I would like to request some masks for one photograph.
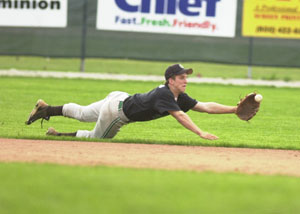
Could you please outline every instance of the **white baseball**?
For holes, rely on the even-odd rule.
[[[255,99],[256,102],[261,102],[263,98],[264,97],[260,94],[257,94],[254,99]]]

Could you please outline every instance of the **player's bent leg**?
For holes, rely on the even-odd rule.
[[[107,108],[109,101],[106,102],[101,105],[101,111],[97,119],[97,122],[93,130],[92,131],[84,130],[78,130],[76,134],[76,137],[81,138],[104,138],[102,137],[105,130],[106,124],[108,124],[110,121],[110,113],[108,108]],[[77,109],[75,113],[80,114],[82,113],[78,111]],[[80,116],[77,116],[77,119],[80,119]],[[68,109],[69,107],[70,103],[69,105],[68,103]]]
[[[128,97],[128,94],[123,92],[112,92],[107,98],[101,107],[101,111],[99,112],[99,116],[96,124],[93,130],[91,131],[78,130],[77,133],[76,137],[80,137],[101,138],[113,138],[119,131],[121,127],[129,122],[128,118],[123,114],[122,106],[120,105],[125,98]]]
[[[111,96],[109,100],[104,104],[101,112],[99,116],[99,119],[93,131],[95,136],[102,138],[112,138],[119,132],[121,127],[129,123],[129,119],[124,115],[122,108],[123,104],[123,100],[125,100],[128,96],[128,94],[124,92],[114,92]]]
[[[102,136],[102,138],[112,138],[119,132],[121,127],[126,124],[119,118],[117,118],[117,119],[113,121],[110,125],[105,131],[105,132]]]
[[[104,109],[103,108],[106,108],[104,104],[104,106],[102,109],[102,111],[96,124],[93,130],[92,131],[82,130],[78,130],[76,136],[76,137],[91,138],[113,138],[117,133],[120,129],[123,124],[124,126],[124,122],[119,118],[117,114],[113,115],[109,108],[104,111]]]

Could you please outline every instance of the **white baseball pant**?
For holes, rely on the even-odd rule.
[[[73,103],[65,104],[62,110],[63,116],[76,119],[83,122],[96,122],[95,128],[91,131],[85,130],[78,130],[76,136],[76,137],[97,138],[112,138],[115,136],[122,126],[129,123],[129,119],[125,115],[122,108],[123,102],[129,95],[124,92],[116,91],[110,93],[106,98],[97,102],[91,104],[87,106],[83,106]]]

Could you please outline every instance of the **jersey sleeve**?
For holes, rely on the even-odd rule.
[[[198,101],[190,97],[187,94],[183,93],[185,94],[181,94],[178,99],[178,104],[181,110],[185,112],[189,111],[191,109],[196,105]]]

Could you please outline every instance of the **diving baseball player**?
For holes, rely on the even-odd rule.
[[[171,115],[183,126],[204,139],[213,140],[219,139],[218,137],[202,130],[196,125],[186,113],[189,110],[214,114],[236,113],[237,106],[227,106],[213,102],[200,102],[188,96],[185,92],[188,82],[186,77],[194,71],[191,69],[185,69],[181,64],[175,64],[168,67],[165,72],[165,84],[161,85],[147,93],[130,95],[128,93],[118,91],[112,92],[104,99],[86,106],[82,106],[74,103],[70,103],[59,106],[50,106],[42,100],[39,100],[25,124],[29,125],[40,118],[48,120],[53,116],[63,116],[76,119],[83,122],[97,122],[93,130],[78,130],[72,133],[61,133],[52,128],[48,129],[47,135],[62,136],[71,136],[91,138],[113,138],[124,124],[140,121],[148,121]]]

